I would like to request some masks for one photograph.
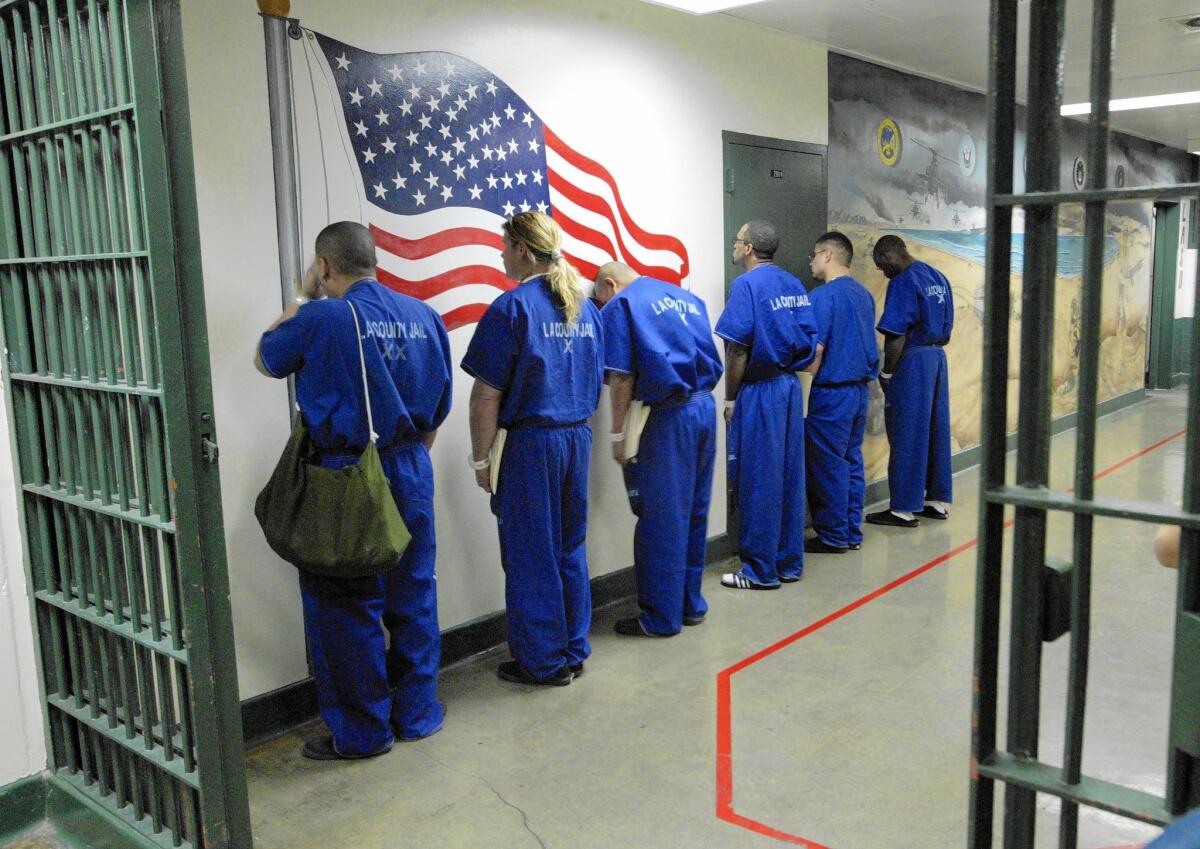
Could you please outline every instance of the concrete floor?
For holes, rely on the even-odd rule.
[[[508,656],[502,649],[444,671],[440,689],[450,711],[443,732],[367,762],[322,764],[301,759],[298,744],[312,726],[259,747],[247,757],[255,838],[260,849],[400,849],[652,847],[767,847],[786,844],[839,849],[958,849],[966,844],[974,585],[978,476],[972,470],[958,476],[951,520],[911,530],[869,527],[860,554],[810,556],[804,581],[767,594],[720,589],[718,568],[705,577],[711,611],[706,623],[667,640],[627,639],[611,633],[612,620],[633,611],[628,604],[597,612],[587,673],[567,688],[526,688],[497,681],[493,667]],[[1176,575],[1153,562],[1151,526],[1101,519],[1096,522],[1092,663],[1084,768],[1088,773],[1162,794]],[[1107,418],[1100,424],[1097,467],[1104,470],[1183,429],[1184,401],[1178,393],[1156,393],[1145,403]],[[1099,480],[1097,493],[1164,502],[1181,497],[1184,443],[1176,437]],[[718,679],[720,672],[813,625],[812,631],[728,677],[732,807],[718,819]],[[1042,760],[1056,762],[1061,755],[1066,638],[1045,648]],[[1081,816],[1081,849],[1139,846],[1158,831],[1086,809]],[[1054,487],[1071,485],[1073,432],[1053,440]],[[1056,846],[1057,801],[1042,799],[1038,846]],[[824,624],[819,622],[955,549],[956,555]],[[1057,517],[1051,524],[1051,554],[1070,553],[1070,522]]]

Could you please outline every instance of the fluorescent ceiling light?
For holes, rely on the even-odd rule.
[[[1200,103],[1200,90],[1170,94],[1146,96],[1111,100],[1109,106],[1110,112],[1133,110],[1192,104]],[[1061,108],[1062,116],[1082,115],[1089,114],[1091,110],[1090,103],[1065,104]]]
[[[702,15],[755,4],[764,0],[643,0],[652,4],[687,12],[696,15]]]

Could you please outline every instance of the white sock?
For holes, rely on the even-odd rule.
[[[891,509],[890,512],[894,515],[907,521],[912,521],[915,517],[912,512],[902,511]]]
[[[927,501],[925,501],[925,507],[932,507],[940,513],[945,514],[948,512],[948,507],[947,503],[939,501]]]

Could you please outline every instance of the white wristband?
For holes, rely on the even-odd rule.
[[[470,452],[467,457],[467,461],[470,468],[476,471],[482,470],[490,466],[490,456],[485,457],[481,460],[476,461]]]
[[[736,400],[726,399],[724,401],[724,407],[727,409],[733,409],[735,406]]]
[[[889,380],[893,378],[893,373],[879,372],[879,379],[885,380]]]
[[[625,434],[622,432],[618,433],[609,433],[608,436],[609,441],[613,443],[623,442],[625,439]]]

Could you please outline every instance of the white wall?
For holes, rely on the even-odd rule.
[[[787,37],[721,15],[699,18],[628,0],[487,3],[476,0],[352,0],[337,3],[293,2],[292,13],[306,26],[375,53],[439,50],[460,54],[492,70],[523,96],[566,142],[610,169],[634,218],[648,231],[676,235],[687,245],[693,270],[687,285],[706,300],[714,320],[723,303],[724,262],[721,131],[727,130],[819,144],[827,143],[827,52],[822,45]],[[183,14],[215,401],[222,446],[221,474],[241,689],[244,698],[296,681],[306,674],[296,575],[270,553],[252,516],[252,499],[267,477],[288,433],[284,384],[261,378],[250,365],[259,333],[277,315],[280,304],[262,27],[250,0],[185,0]],[[457,371],[454,410],[435,446],[441,627],[445,629],[504,608],[495,522],[463,461],[468,449],[466,410],[470,380]],[[617,468],[601,440],[593,457],[589,557],[594,577],[632,564],[632,521]],[[724,532],[724,464],[719,451],[709,534]],[[473,327],[450,334],[457,365]],[[308,186],[320,185],[320,175],[308,174]]]
[[[46,763],[43,722],[30,619],[30,606],[25,577],[21,526],[19,518],[13,454],[10,439],[5,393],[0,390],[0,718],[0,787],[45,769]]]

